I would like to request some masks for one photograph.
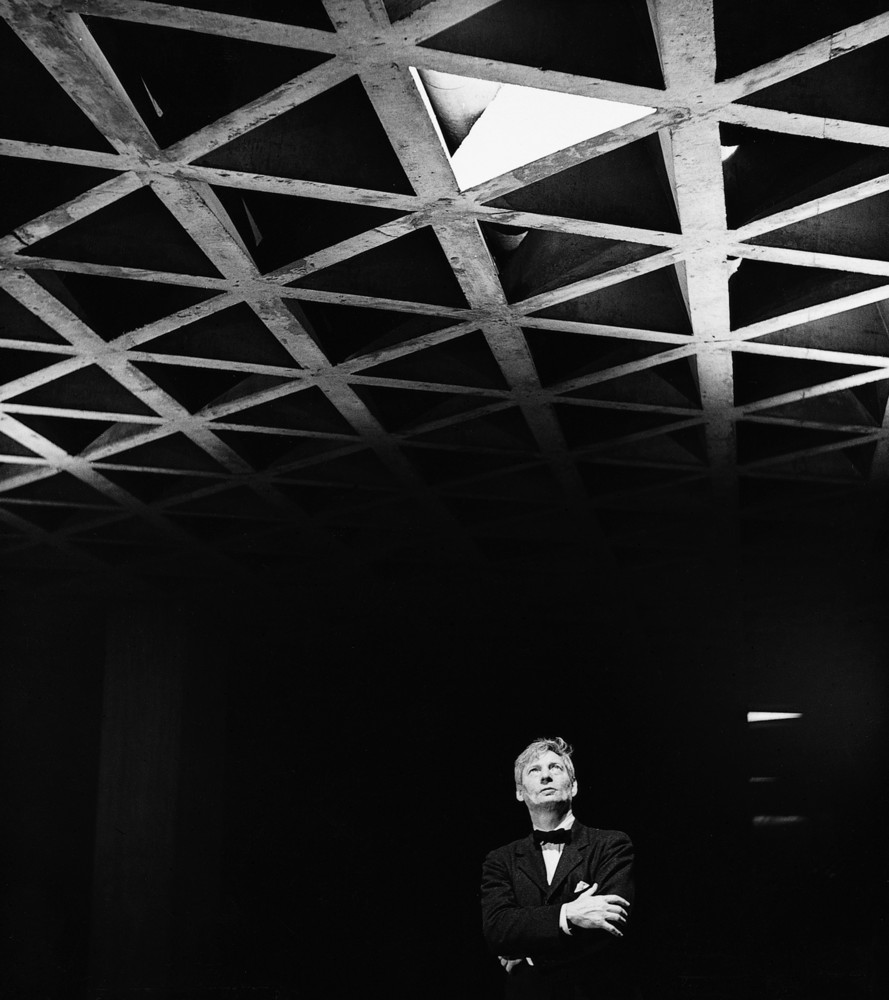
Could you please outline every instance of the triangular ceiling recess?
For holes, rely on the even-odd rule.
[[[563,149],[651,114],[654,108],[471,78],[430,70],[418,71],[410,68],[441,140],[450,155],[450,163],[460,190],[465,190]]]

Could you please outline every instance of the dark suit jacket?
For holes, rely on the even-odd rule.
[[[603,930],[572,927],[572,935],[566,935],[559,926],[560,905],[576,898],[578,883],[598,884],[597,894],[616,894],[633,903],[633,846],[625,833],[589,828],[575,820],[571,842],[563,850],[551,885],[547,884],[544,860],[531,835],[495,850],[486,857],[483,868],[481,897],[484,936],[491,950],[499,956],[531,956],[533,967],[524,962],[508,974],[507,996],[526,997],[567,996],[602,1000],[631,995],[623,960],[624,940]]]

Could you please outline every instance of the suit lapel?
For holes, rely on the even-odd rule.
[[[550,892],[547,883],[545,866],[540,850],[534,845],[533,836],[529,836],[521,842],[517,850],[517,868],[525,874],[539,889],[544,897]]]
[[[572,831],[572,841],[563,849],[551,884],[547,884],[546,871],[541,851],[534,845],[533,836],[529,836],[519,844],[516,855],[517,868],[521,871],[537,886],[545,900],[549,902],[559,893],[564,883],[589,855],[591,835],[589,828],[575,821]]]
[[[578,867],[588,854],[589,838],[589,832],[587,828],[575,821],[572,830],[572,838],[570,843],[565,846],[561,854],[551,885],[547,886],[547,903],[560,891],[562,886],[574,870]]]

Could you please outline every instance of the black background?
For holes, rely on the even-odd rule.
[[[246,996],[353,995],[370,985],[392,997],[499,996],[501,969],[482,943],[478,906],[479,869],[485,852],[527,832],[527,813],[513,795],[512,760],[525,743],[541,735],[561,735],[574,744],[579,786],[575,814],[589,825],[628,831],[638,848],[638,887],[633,946],[645,996],[879,996],[886,982],[880,962],[885,890],[884,713],[886,640],[877,564],[821,550],[748,561],[730,592],[696,576],[616,586],[589,580],[522,581],[493,592],[480,583],[381,586],[376,592],[249,594],[237,587],[139,600],[163,629],[174,616],[187,624],[193,655],[205,665],[188,683],[187,740],[207,743],[199,709],[212,688],[224,701],[224,731],[214,747],[215,790],[192,774],[176,832],[173,963],[157,973],[158,995],[207,995],[241,986]],[[106,621],[126,596],[70,595],[16,598],[7,604],[3,712],[8,860],[4,881],[5,996],[88,996],[88,947]],[[754,727],[745,722],[749,707],[789,707],[804,712],[801,721]],[[753,827],[753,815],[801,815],[805,822],[783,827]],[[778,777],[771,785],[750,785],[754,775]]]

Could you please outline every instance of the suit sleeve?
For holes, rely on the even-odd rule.
[[[493,851],[487,857],[483,865],[481,895],[483,932],[488,945],[496,955],[526,955],[558,952],[564,941],[570,940],[561,930],[559,924],[560,904],[528,907],[519,905],[516,899],[510,871],[501,851]]]
[[[596,895],[619,895],[631,904],[628,917],[631,922],[634,893],[634,879],[633,875],[634,851],[632,842],[626,834],[615,832],[611,842],[597,865],[590,875],[590,881],[598,884]],[[590,955],[619,949],[623,940],[602,929],[572,927],[572,932],[584,954]],[[622,925],[621,930],[627,934],[627,925]]]
[[[614,894],[622,897],[632,904],[634,896],[634,881],[633,874],[634,850],[632,842],[626,834],[615,832],[613,839],[593,874],[595,880],[598,884],[597,895]]]

